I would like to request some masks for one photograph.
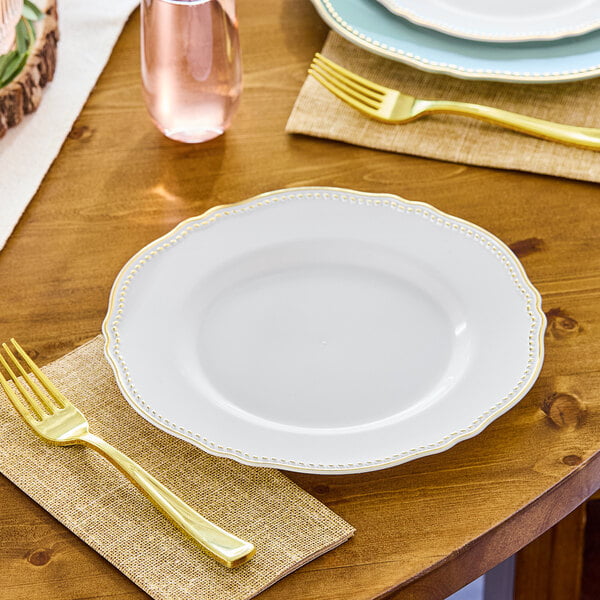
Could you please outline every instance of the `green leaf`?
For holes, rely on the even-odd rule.
[[[28,32],[28,52],[34,45],[36,37],[35,28],[34,22],[23,18],[25,22],[25,26]]]
[[[37,7],[29,0],[24,0],[24,6],[23,15],[17,24],[15,29],[16,47],[17,48],[0,57],[0,89],[13,80],[23,68],[27,61],[31,49],[35,43],[36,35],[34,21],[43,16]]]
[[[24,0],[24,5],[23,9],[22,16],[32,21],[40,20],[44,15],[36,5],[30,0]]]
[[[14,50],[0,56],[0,77],[1,79],[3,73],[6,66],[10,61],[13,57],[14,55],[18,55],[18,51]]]
[[[28,56],[26,53],[22,55],[15,51],[14,50],[14,55],[0,76],[0,88],[5,86],[13,80],[23,68],[27,60]]]
[[[29,32],[25,20],[21,19],[18,23],[16,27],[16,41],[17,51],[21,54],[25,54],[29,46]]]

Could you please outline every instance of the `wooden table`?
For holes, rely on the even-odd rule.
[[[53,360],[99,333],[113,279],[124,262],[142,246],[171,229],[178,222],[218,204],[237,201],[268,190],[301,185],[329,185],[375,192],[389,192],[428,203],[485,227],[512,246],[542,295],[549,323],[546,339],[546,361],[539,381],[523,401],[479,435],[442,454],[371,474],[340,476],[289,475],[292,479],[358,528],[354,539],[296,572],[261,595],[261,599],[369,599],[434,600],[443,598],[525,546],[576,508],[600,486],[600,239],[600,191],[596,185],[528,174],[471,167],[385,153],[322,140],[286,135],[283,129],[313,53],[321,48],[327,31],[307,0],[242,0],[239,7],[245,68],[245,90],[242,105],[230,133],[204,145],[190,146],[168,141],[153,128],[143,107],[139,84],[138,13],[128,22],[107,67],[38,192],[0,256],[0,338],[17,337],[41,364]],[[148,597],[6,480],[0,477],[0,600],[138,599]],[[576,512],[549,537],[580,535],[581,520]],[[558,581],[554,561],[545,554],[548,572],[536,573],[541,582]],[[559,568],[563,575],[578,568],[571,559]],[[572,588],[564,598],[575,599]]]

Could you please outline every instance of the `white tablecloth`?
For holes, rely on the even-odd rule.
[[[58,12],[60,37],[55,78],[45,87],[42,101],[36,112],[28,116],[17,126],[9,130],[0,141],[0,249],[2,249],[24,210],[32,199],[86,101],[108,59],[126,21],[140,0],[103,0],[99,3],[88,0],[58,0]]]

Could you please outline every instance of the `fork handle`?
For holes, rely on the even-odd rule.
[[[80,439],[83,444],[97,451],[107,459],[137,486],[163,514],[169,518],[176,526],[191,537],[208,554],[225,566],[230,568],[238,566],[244,563],[254,555],[255,549],[254,545],[231,534],[204,518],[130,458],[97,436],[87,433]]]
[[[415,104],[415,112],[422,113],[441,113],[468,116],[540,138],[550,140],[591,150],[600,150],[600,129],[580,127],[556,123],[492,107],[468,103],[448,101],[439,101],[417,100]]]

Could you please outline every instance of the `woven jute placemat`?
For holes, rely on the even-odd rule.
[[[288,133],[300,133],[378,149],[439,159],[458,163],[527,171],[595,182],[600,182],[600,153],[537,139],[469,118],[446,115],[431,115],[403,125],[387,125],[365,117],[336,98],[309,75],[300,92],[286,127]],[[462,80],[443,75],[427,73],[370,53],[353,45],[331,31],[322,50],[323,55],[352,71],[378,83],[419,98],[459,101],[488,105],[556,122],[586,127],[600,128],[600,78],[562,84],[520,84]]]
[[[276,470],[244,466],[228,459],[214,457],[153,427],[136,413],[121,396],[103,352],[103,338],[100,336],[43,369],[55,384],[87,417],[92,431],[127,454],[204,516],[233,533],[255,543],[257,555],[248,563],[234,570],[227,569],[208,557],[190,540],[173,527],[124,476],[94,451],[81,446],[59,447],[47,444],[32,434],[0,390],[0,471],[33,499],[149,594],[158,600],[192,599],[197,600],[240,600],[250,598],[305,563],[346,541],[355,532],[351,526]]]

